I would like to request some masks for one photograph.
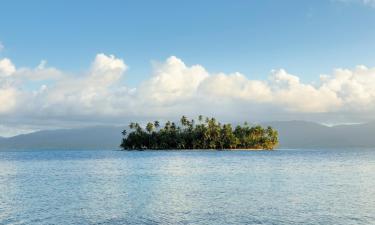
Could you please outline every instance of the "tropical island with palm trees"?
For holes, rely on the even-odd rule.
[[[196,149],[213,149],[234,150],[238,149],[257,150],[273,150],[278,144],[278,132],[270,126],[264,128],[258,125],[250,126],[246,121],[243,126],[238,125],[233,128],[231,124],[222,124],[214,118],[204,118],[200,115],[197,122],[194,120],[189,120],[186,116],[182,116],[180,120],[180,127],[174,122],[167,121],[162,128],[159,121],[149,122],[144,128],[137,123],[131,122],[129,126],[130,130],[129,134],[126,129],[122,133],[124,137],[120,146],[123,150],[173,150]]]

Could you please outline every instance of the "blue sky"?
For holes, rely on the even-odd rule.
[[[339,67],[350,68],[359,64],[374,65],[375,55],[375,8],[357,1],[349,2],[325,0],[304,1],[273,1],[269,0],[255,1],[22,1],[1,1],[0,26],[0,40],[5,47],[1,54],[10,58],[18,66],[35,66],[42,59],[48,60],[49,64],[68,71],[84,70],[98,52],[112,54],[124,59],[130,68],[127,81],[134,86],[149,75],[151,60],[161,61],[172,55],[180,57],[188,64],[202,64],[211,72],[241,72],[250,77],[257,78],[266,77],[272,69],[285,68],[292,73],[300,75],[302,80],[315,80],[320,73],[330,73],[333,68]]]
[[[47,128],[71,127],[102,124],[119,124],[130,120],[163,119],[179,118],[182,114],[190,116],[201,114],[229,121],[307,120],[330,124],[375,121],[375,0],[298,0],[178,1],[82,1],[0,0],[0,137]]]

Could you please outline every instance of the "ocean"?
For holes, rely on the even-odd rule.
[[[289,224],[320,224],[324,225],[335,224],[375,224],[375,149],[342,149],[330,150],[322,149],[312,150],[286,149],[271,151],[138,151],[132,152],[103,150],[99,151],[6,151],[0,152],[0,224],[213,224]]]

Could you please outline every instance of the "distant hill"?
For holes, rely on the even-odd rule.
[[[270,125],[279,131],[280,148],[339,148],[362,147],[366,148],[375,147],[375,123],[371,123],[354,125],[343,125],[330,127],[311,122],[299,121],[287,121],[283,122],[271,122],[260,124],[264,126]],[[119,145],[122,137],[121,132],[124,127],[99,126],[101,127],[94,127],[75,129],[65,129],[40,131],[33,133],[20,135],[9,138],[0,138],[0,150],[11,149],[25,149],[29,150],[40,149],[49,149],[51,150],[64,149],[76,150],[81,149],[119,149]]]
[[[25,149],[29,150],[40,149],[38,150],[49,149],[53,150],[62,149],[69,149],[73,150],[82,149],[118,149],[121,142],[123,127],[116,127],[102,126],[100,127],[94,127],[75,129],[45,130],[27,134],[24,134],[8,138],[0,138],[0,150],[11,149],[18,149],[20,150]]]
[[[366,148],[375,147],[375,122],[371,123],[351,125],[342,125],[330,127],[311,122],[299,121],[287,121],[285,122],[272,122],[262,124],[264,125],[270,125],[279,131],[280,147],[285,148],[340,148],[361,147]]]

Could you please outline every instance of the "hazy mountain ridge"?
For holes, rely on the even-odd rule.
[[[375,122],[363,124],[349,125],[342,125],[330,127],[316,123],[303,121],[281,121],[277,122],[271,122],[260,124],[264,126],[270,125],[279,131],[280,148],[340,148],[361,147],[366,148],[375,147]],[[82,149],[118,149],[121,142],[121,132],[125,126],[100,126],[96,127],[91,127],[74,129],[47,130],[6,138],[0,137],[0,150],[13,149],[19,150],[26,149],[34,150],[35,149],[49,149],[53,150],[62,149],[69,149],[73,150]]]
[[[9,149],[49,149],[53,150],[58,149],[70,149],[74,150],[81,149],[118,149],[121,142],[121,136],[122,127],[100,126],[96,127],[91,127],[75,129],[70,129],[48,130],[33,132],[35,133],[24,134],[8,138],[0,138],[0,150]]]
[[[280,147],[285,148],[339,148],[362,147],[364,148],[375,147],[375,139],[373,136],[375,133],[375,122],[362,124],[346,125],[340,125],[331,127],[315,123],[302,121],[289,121],[285,122],[272,122],[262,124],[264,125],[270,125],[279,131]]]

